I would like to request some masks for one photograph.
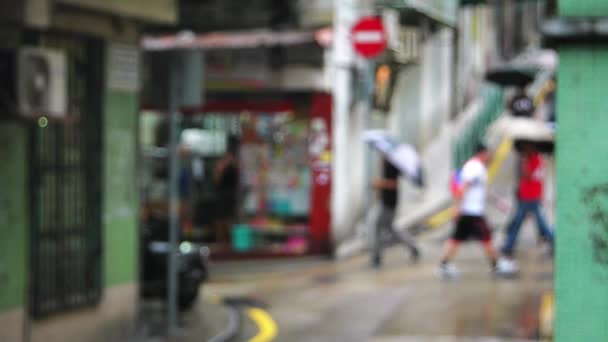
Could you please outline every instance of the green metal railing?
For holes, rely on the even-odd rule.
[[[463,131],[456,139],[453,150],[453,159],[455,168],[460,168],[470,157],[474,155],[476,146],[478,143],[483,141],[488,127],[504,110],[503,97],[503,92],[502,88],[496,86],[486,85],[482,90],[481,94],[482,100],[482,104],[479,111]]]

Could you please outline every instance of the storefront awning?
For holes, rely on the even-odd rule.
[[[489,3],[488,0],[460,0],[460,5],[463,6],[488,4]],[[533,2],[535,1],[539,2],[542,0],[517,0],[514,2],[519,3]]]
[[[460,0],[460,6],[471,6],[487,4],[488,3],[487,0]]]
[[[199,49],[203,50],[216,49],[235,49],[298,45],[316,42],[314,32],[304,31],[283,31],[257,30],[255,31],[219,32],[202,34],[195,34],[191,32],[182,32],[174,35],[156,36],[146,36],[141,40],[141,45],[144,50],[151,51],[176,50],[183,49]]]
[[[195,114],[215,112],[234,112],[238,113],[242,112],[263,113],[279,113],[294,112],[294,105],[290,100],[270,101],[257,101],[237,100],[231,99],[233,100],[210,100],[206,102],[204,106],[198,107],[194,107],[182,108],[182,112],[186,114]]]
[[[411,10],[447,26],[453,27],[457,27],[457,13],[458,1],[452,0],[376,0],[376,5],[380,7],[392,8],[400,10]]]
[[[174,24],[178,22],[179,14],[179,1],[175,0],[140,0],[118,1],[96,0],[56,0],[54,2],[60,5],[66,5],[85,10],[99,12],[117,16],[137,19],[149,22],[153,22],[170,24]],[[50,5],[34,5],[44,8]],[[49,2],[45,0],[43,3]]]

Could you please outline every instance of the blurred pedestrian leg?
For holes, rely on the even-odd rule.
[[[372,241],[372,265],[375,267],[380,267],[382,263],[383,250],[388,241],[386,241],[382,238],[387,235],[393,240],[397,241],[409,248],[412,258],[415,262],[419,256],[419,252],[414,239],[411,235],[404,231],[399,232],[394,229],[393,223],[395,216],[395,209],[382,206],[377,216],[376,224],[373,228]]]
[[[518,204],[517,210],[507,230],[507,239],[502,250],[503,254],[508,257],[512,257],[513,255],[519,232],[526,216],[530,213],[534,214],[539,232],[539,234],[545,238],[550,244],[553,244],[553,234],[542,212],[540,202],[538,201],[519,201]]]
[[[374,267],[380,267],[382,262],[383,241],[382,237],[385,232],[393,239],[406,245],[410,250],[412,259],[417,260],[419,256],[419,251],[415,244],[414,239],[405,232],[397,232],[394,228],[393,223],[398,200],[398,179],[400,172],[393,164],[386,159],[383,160],[383,177],[375,180],[374,187],[380,192],[381,208],[376,223],[375,230],[372,235],[372,241],[371,262]]]

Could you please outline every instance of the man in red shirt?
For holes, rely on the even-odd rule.
[[[534,214],[540,234],[551,244],[553,244],[553,233],[542,213],[541,208],[541,203],[543,192],[544,167],[542,158],[539,152],[530,144],[522,146],[521,157],[521,164],[520,177],[518,191],[518,207],[516,212],[507,231],[507,239],[502,249],[502,253],[507,257],[512,258],[519,231],[524,220],[529,213]]]

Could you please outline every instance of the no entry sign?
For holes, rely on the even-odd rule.
[[[361,18],[354,26],[351,33],[352,41],[355,51],[365,58],[373,58],[381,54],[385,50],[387,43],[386,33],[382,21],[379,17],[370,16]]]

